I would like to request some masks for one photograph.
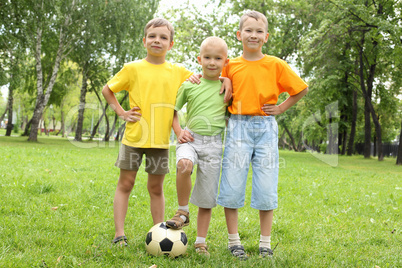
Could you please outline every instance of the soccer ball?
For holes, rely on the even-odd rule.
[[[146,236],[145,246],[148,253],[155,256],[166,255],[174,258],[179,256],[185,253],[187,248],[188,242],[186,234],[181,230],[175,230],[167,227],[164,221],[153,226],[149,231]]]

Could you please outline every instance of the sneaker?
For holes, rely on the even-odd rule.
[[[273,256],[273,250],[269,249],[271,248],[264,247],[260,247],[259,250],[260,254],[259,252],[259,256],[260,258],[271,257]]]
[[[210,254],[207,249],[208,249],[207,245],[204,243],[199,243],[195,244],[195,249],[197,254],[202,255],[208,258],[210,257]]]
[[[233,246],[229,246],[228,248],[232,255],[236,257],[241,260],[246,260],[248,259],[248,255],[246,254],[243,246],[241,245],[237,245]]]
[[[182,210],[178,210],[173,218],[167,221],[166,222],[166,226],[173,229],[181,229],[185,226],[189,225],[189,212],[184,211]],[[186,218],[185,222],[180,216],[185,216]]]

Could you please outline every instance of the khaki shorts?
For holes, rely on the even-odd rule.
[[[150,174],[156,175],[160,175],[169,173],[169,149],[147,148],[140,148],[132,147],[122,144],[119,153],[115,166],[121,169],[129,170],[138,171],[141,164],[144,153],[146,157],[145,165],[145,171]]]

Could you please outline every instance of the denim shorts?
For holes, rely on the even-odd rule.
[[[197,171],[195,183],[191,194],[190,203],[202,208],[212,208],[216,206],[216,202],[218,191],[222,159],[222,142],[221,135],[211,136],[205,136],[197,134],[186,128],[192,135],[195,141],[179,144],[177,144],[176,151],[176,160],[177,164],[181,159],[189,159],[193,164],[193,166],[197,164]]]
[[[217,202],[221,206],[235,209],[243,207],[245,202],[246,185],[250,164],[252,168],[252,178],[251,207],[260,210],[272,210],[278,207],[278,202],[277,190],[278,182],[279,159],[278,146],[278,127],[274,116],[259,116],[237,115],[231,115],[228,125],[222,167],[222,174],[220,187],[220,191]]]

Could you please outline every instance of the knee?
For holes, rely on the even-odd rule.
[[[188,175],[192,173],[193,163],[188,159],[181,159],[177,164],[177,173],[180,173]]]
[[[123,192],[131,192],[134,186],[135,180],[128,179],[124,179],[120,178],[118,182],[118,189]]]
[[[152,196],[159,196],[163,194],[163,185],[151,184],[153,185],[148,185],[148,191],[151,197]]]

